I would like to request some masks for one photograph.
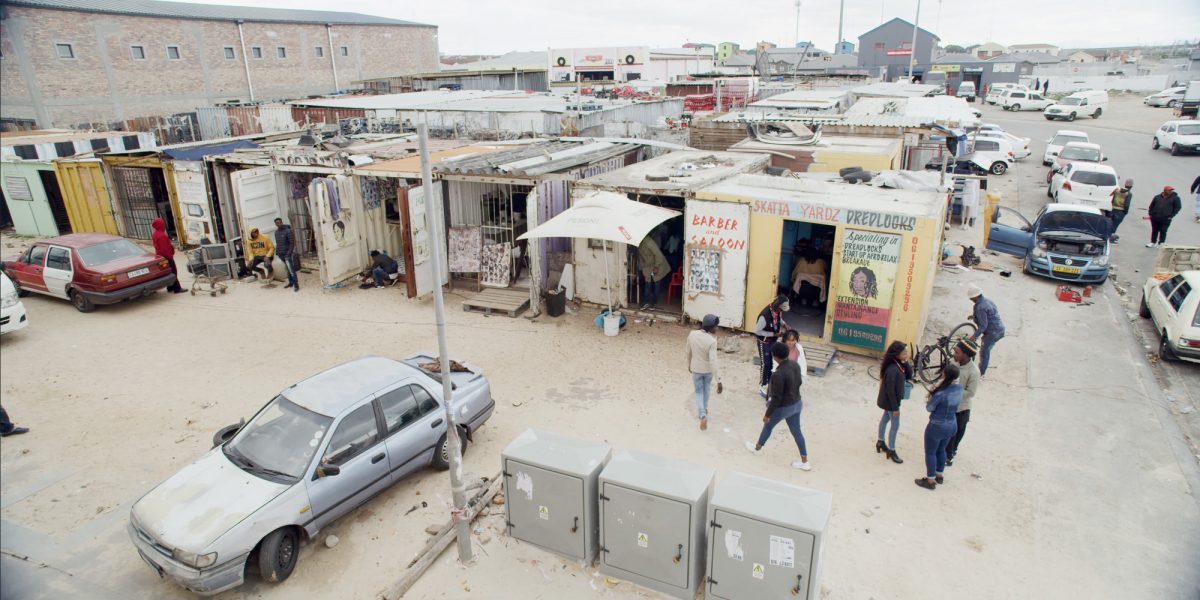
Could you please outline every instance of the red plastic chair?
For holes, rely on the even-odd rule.
[[[683,283],[682,266],[672,273],[667,292],[667,303],[670,304],[673,296],[674,290],[679,289],[681,293]]]

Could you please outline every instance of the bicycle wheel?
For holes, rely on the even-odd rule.
[[[937,383],[941,378],[943,369],[947,362],[948,357],[946,352],[940,347],[936,345],[929,345],[922,349],[918,356],[915,367],[917,376],[926,388]]]
[[[880,381],[879,365],[873,365],[869,366],[867,370],[869,377],[876,381]]]
[[[954,344],[961,338],[973,336],[977,331],[977,326],[972,322],[965,322],[955,327],[950,333],[948,337],[949,341],[948,346],[952,350]]]

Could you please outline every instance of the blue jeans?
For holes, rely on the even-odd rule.
[[[643,284],[643,304],[647,304],[651,306],[656,306],[663,292],[664,285],[666,277],[658,281],[652,281],[648,278],[645,278]]]
[[[1113,210],[1111,213],[1112,233],[1115,234],[1127,214],[1126,212],[1117,210]]]
[[[985,374],[988,368],[990,356],[992,348],[998,341],[1004,337],[1004,332],[997,334],[983,334],[981,347],[979,367],[981,376]]]
[[[769,420],[763,427],[757,443],[758,448],[763,447],[777,424],[782,421],[786,422],[802,457],[807,457],[806,443],[800,428],[800,416],[802,409],[802,402],[797,402],[796,404],[778,409],[773,412]]]
[[[381,267],[374,267],[372,270],[372,275],[376,286],[383,286],[389,279],[390,274]]]
[[[880,441],[884,440],[885,433],[889,421],[892,425],[888,439],[888,448],[894,451],[896,448],[896,439],[900,423],[900,416],[897,410],[895,415],[890,411],[884,410],[879,424],[878,437]]]
[[[299,268],[298,259],[294,253],[291,257],[283,257],[282,260],[287,270],[288,285],[294,287],[298,287],[298,272]]]
[[[957,424],[954,420],[936,421],[931,420],[927,426],[924,436],[925,460],[928,478],[933,478],[944,471],[947,458],[947,446],[957,431]]]
[[[713,373],[692,373],[695,395],[695,400],[699,418],[704,419],[707,415],[707,408],[710,397],[710,393],[713,377]]]

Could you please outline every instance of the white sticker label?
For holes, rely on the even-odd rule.
[[[795,544],[793,539],[771,535],[770,538],[769,563],[773,566],[781,566],[787,568],[794,568],[795,564]]]
[[[544,506],[539,506],[538,511],[539,518],[542,520],[549,520],[549,512],[548,507]]]
[[[637,546],[644,548],[648,548],[648,535],[644,533],[639,532],[637,536]]]
[[[763,579],[765,570],[763,565],[758,563],[753,563],[752,576],[756,579]]]
[[[724,539],[725,547],[729,558],[735,560],[740,561],[744,561],[744,553],[740,544],[741,532],[733,530],[727,530]]]
[[[525,492],[527,499],[531,501],[533,497],[533,483],[531,478],[525,472],[517,472],[517,481],[516,486],[517,490]]]

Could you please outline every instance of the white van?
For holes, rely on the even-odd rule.
[[[1047,120],[1064,119],[1068,121],[1073,121],[1079,116],[1090,116],[1098,119],[1108,106],[1109,98],[1107,91],[1101,90],[1086,90],[1072,93],[1046,108],[1043,114]]]
[[[966,99],[969,102],[974,102],[977,94],[975,83],[970,81],[966,81],[959,84],[955,96]]]

